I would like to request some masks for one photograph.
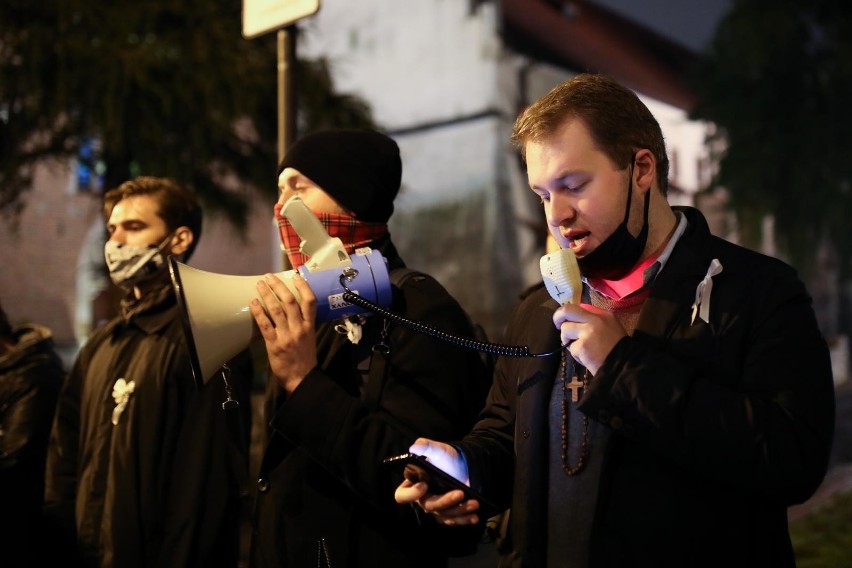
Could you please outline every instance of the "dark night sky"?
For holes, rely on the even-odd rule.
[[[716,24],[732,5],[735,0],[587,0],[587,1],[607,8],[639,23],[696,51],[701,51],[706,48],[713,35]]]

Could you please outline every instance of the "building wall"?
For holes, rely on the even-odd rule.
[[[502,159],[507,140],[505,132],[515,110],[505,108],[505,100],[498,86],[503,51],[496,33],[496,4],[442,0],[371,0],[355,3],[335,1],[324,2],[318,14],[300,23],[298,53],[308,57],[326,57],[330,61],[336,90],[357,95],[370,103],[376,122],[399,143],[403,162],[402,187],[390,225],[391,233],[408,265],[436,276],[493,337],[497,334],[523,284],[517,269],[516,228],[507,201],[509,194]]]
[[[298,52],[310,57],[327,56],[333,64],[335,86],[338,91],[354,93],[372,102],[375,119],[390,131],[429,123],[435,120],[471,115],[491,107],[495,98],[496,62],[500,54],[500,46],[495,34],[495,2],[482,3],[472,9],[473,2],[454,0],[366,0],[355,3],[342,0],[325,0],[316,16],[301,21]]]
[[[48,163],[36,169],[32,190],[27,194],[27,205],[18,219],[17,228],[4,218],[0,233],[0,299],[13,324],[33,322],[50,327],[58,344],[68,346],[75,345],[76,321],[77,268],[80,260],[80,245],[85,239],[93,222],[101,218],[99,204],[88,195],[75,193],[72,188],[72,180],[67,163]]]

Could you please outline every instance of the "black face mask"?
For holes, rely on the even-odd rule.
[[[587,278],[592,278],[610,280],[618,280],[628,274],[638,261],[645,247],[648,233],[648,217],[651,188],[646,192],[644,207],[644,219],[643,226],[638,236],[634,237],[628,230],[628,224],[632,194],[632,184],[633,164],[631,164],[627,204],[624,220],[609,237],[602,242],[595,250],[581,258],[577,259],[582,274]]]

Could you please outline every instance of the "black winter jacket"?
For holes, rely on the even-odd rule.
[[[42,543],[34,536],[41,532],[39,528],[44,488],[44,472],[48,439],[58,396],[64,377],[63,364],[55,350],[50,330],[41,326],[30,324],[15,329],[16,344],[13,349],[0,355],[0,504],[0,547],[3,564],[12,567],[35,565],[36,550]]]
[[[239,497],[248,478],[248,386],[251,379],[251,364],[245,353],[230,363],[232,380],[243,400],[239,410],[224,411],[221,406],[226,397],[222,380],[214,379],[197,391],[192,375],[186,342],[173,293],[164,302],[125,321],[119,317],[95,331],[79,353],[61,393],[48,456],[45,508],[51,520],[76,537],[87,566],[132,568],[179,567],[236,567],[239,558]],[[113,420],[118,401],[115,397],[119,378],[135,386],[123,411]]]
[[[252,550],[252,567],[265,567],[430,567],[445,566],[448,554],[473,550],[466,544],[477,539],[477,532],[452,530],[424,517],[420,526],[412,508],[396,505],[393,494],[402,477],[381,464],[384,457],[404,453],[417,437],[459,438],[471,428],[482,405],[490,382],[478,353],[392,324],[386,342],[390,349],[385,375],[370,378],[362,391],[358,363],[378,341],[384,320],[372,315],[364,327],[364,337],[356,347],[334,329],[336,321],[320,325],[318,331],[318,365],[271,417],[271,439],[265,452],[259,478]],[[401,290],[393,288],[393,311],[440,329],[469,337],[474,335],[467,315],[441,285],[431,277],[421,274],[408,279]],[[379,248],[392,269],[403,266],[390,241]],[[384,360],[376,354],[373,365]]]
[[[699,211],[680,207],[690,223],[652,287],[633,335],[618,342],[578,402],[580,411],[612,429],[601,476],[590,552],[592,567],[638,566],[675,567],[745,566],[771,568],[793,567],[794,559],[787,528],[786,507],[807,500],[826,474],[834,426],[834,392],[828,348],[816,324],[810,297],[792,269],[781,262],[713,237]],[[511,508],[510,535],[501,566],[544,567],[548,440],[548,404],[559,358],[547,360],[505,359],[498,361],[494,384],[480,422],[462,444],[475,486]],[[527,297],[517,309],[508,328],[508,344],[529,345],[534,353],[556,349],[560,340],[550,318],[557,306],[543,289]],[[714,257],[724,268],[713,280],[709,322],[691,318],[696,289]]]

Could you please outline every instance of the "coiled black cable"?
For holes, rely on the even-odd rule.
[[[344,273],[340,277],[340,283],[345,291],[342,296],[343,300],[370,311],[395,323],[412,330],[462,347],[500,356],[513,357],[545,357],[559,354],[567,345],[562,346],[554,351],[542,353],[530,353],[528,346],[515,346],[486,342],[467,337],[456,336],[428,325],[408,319],[396,313],[383,308],[350,290],[345,282],[348,276]]]

